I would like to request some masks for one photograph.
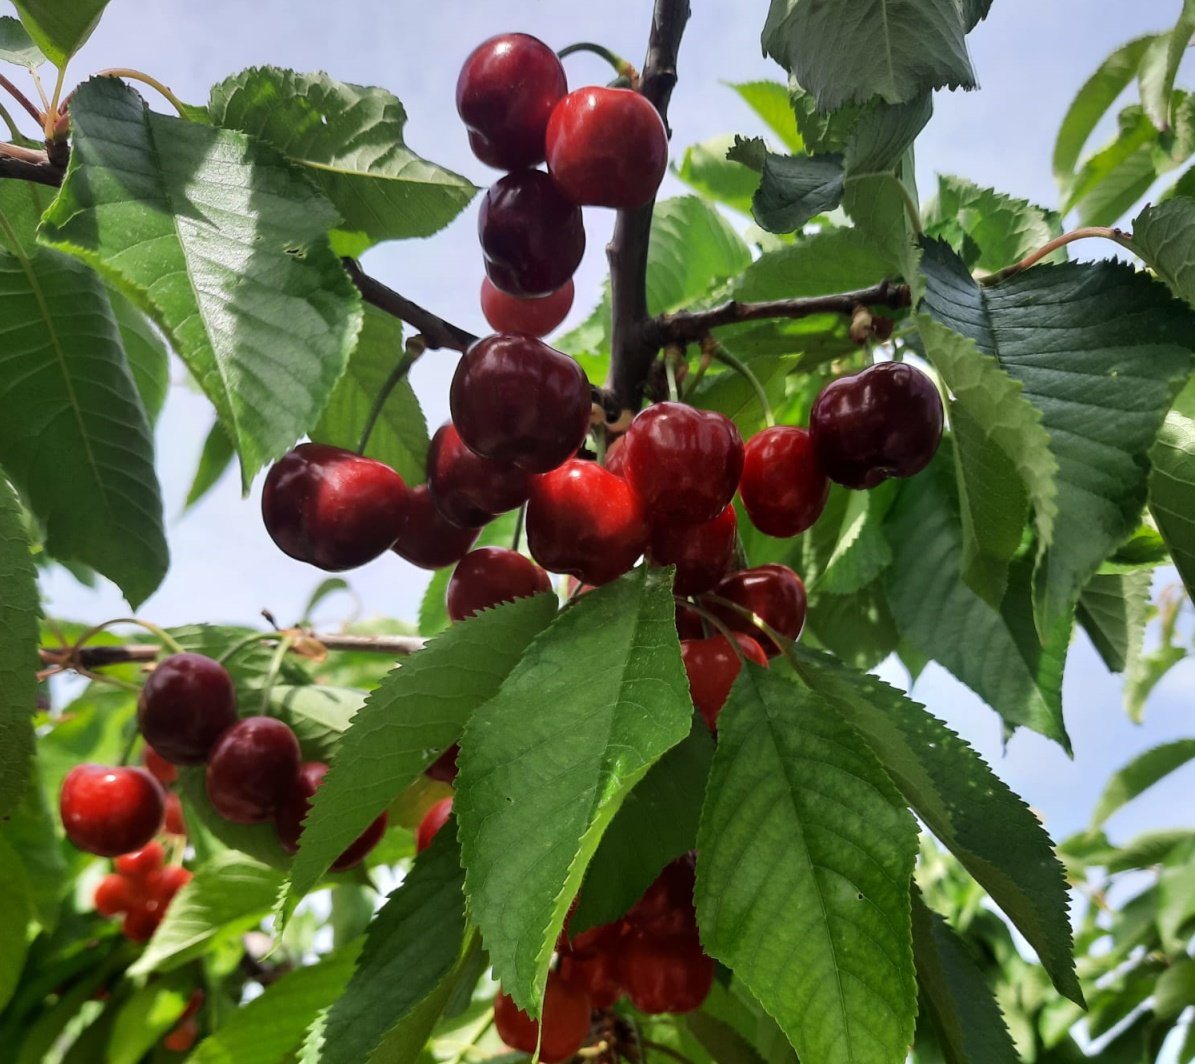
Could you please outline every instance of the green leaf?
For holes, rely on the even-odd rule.
[[[633,788],[661,756],[688,735],[692,710],[676,634],[671,571],[642,568],[575,601],[534,641],[493,698],[473,714],[462,737],[455,805],[472,919],[480,929],[498,979],[522,1009],[538,1016],[551,953],[568,909],[605,830]]]
[[[916,993],[910,940],[909,885],[917,849],[916,826],[885,773],[855,731],[810,690],[749,662],[743,669],[720,716],[718,742],[701,817],[696,902],[704,948],[732,969],[779,1024],[802,1059],[827,1064],[842,1062],[903,1063],[912,1040]]]
[[[34,914],[31,886],[19,855],[4,835],[0,832],[0,896],[5,900],[5,918],[0,924],[0,1010],[3,1010],[19,987],[28,951],[29,936],[28,926]],[[6,783],[6,777],[0,777]]]
[[[366,698],[364,691],[321,684],[309,684],[297,686],[276,686],[271,689],[270,700],[272,714],[285,721],[296,733],[307,759],[328,760]]]
[[[745,214],[750,214],[752,197],[759,183],[758,175],[746,166],[727,157],[727,153],[734,143],[734,135],[726,135],[711,138],[687,148],[675,175],[704,197],[715,200]]]
[[[778,82],[760,80],[729,85],[778,138],[783,146],[793,153],[801,152],[805,147],[803,138],[797,127],[787,88]]]
[[[1152,465],[1149,477],[1149,502],[1150,510],[1188,592],[1195,597],[1195,495],[1195,382],[1189,382],[1176,399],[1149,454]]]
[[[817,215],[835,209],[841,201],[843,190],[843,159],[839,155],[795,156],[781,156],[769,152],[765,156],[759,187],[752,199],[752,213],[755,220],[766,231],[779,234],[795,232]]]
[[[12,0],[19,16],[29,34],[45,56],[56,66],[61,67],[88,39],[98,23],[108,0],[70,0],[69,4],[56,0]]]
[[[810,593],[844,595],[856,593],[871,584],[891,564],[892,552],[883,530],[883,520],[897,493],[896,483],[886,483],[871,491],[863,492],[852,491],[833,485],[821,516],[804,538],[800,568]]]
[[[205,439],[196,470],[185,503],[186,508],[191,507],[207,494],[221,479],[236,456],[231,440],[221,423],[218,419],[213,424]]]
[[[18,20],[9,16],[0,17],[0,60],[33,69],[44,62],[45,58],[24,27]]]
[[[1148,570],[1125,574],[1096,574],[1080,594],[1076,617],[1091,639],[1106,666],[1113,672],[1134,672],[1137,657],[1141,654],[1147,621],[1152,574]]]
[[[1195,33],[1195,1],[1183,0],[1182,10],[1175,26],[1169,34],[1159,35],[1150,45],[1142,58],[1138,71],[1142,106],[1156,128],[1166,132],[1169,128],[1171,98],[1177,73],[1185,51]]]
[[[1093,831],[1101,827],[1114,812],[1190,761],[1195,758],[1195,739],[1183,739],[1154,747],[1140,754],[1112,776],[1106,785],[1093,813],[1088,829]]]
[[[163,978],[156,979],[136,989],[119,1007],[113,1019],[105,1060],[106,1064],[137,1064],[176,1023],[185,1009],[195,984],[194,973],[171,973]]]
[[[1187,938],[1182,932],[1185,926],[1195,915],[1195,844],[1185,847],[1180,847],[1170,855],[1158,879],[1156,922],[1163,946],[1169,951],[1177,951],[1184,948]]]
[[[1152,125],[1138,106],[1133,105],[1121,111],[1117,135],[1109,144],[1086,160],[1069,185],[1062,207],[1063,215],[1078,207],[1080,224],[1090,226],[1112,225],[1143,196],[1156,179],[1159,172],[1155,152],[1157,135]]]
[[[889,172],[899,163],[907,150],[932,116],[932,98],[930,92],[925,92],[905,102],[896,105],[875,101],[862,110],[847,143],[845,153],[845,168],[848,176],[858,176],[873,173]]]
[[[900,636],[886,601],[882,580],[878,579],[858,590],[847,594],[814,593],[808,598],[807,631],[811,642],[832,651],[845,662],[858,669],[871,670],[900,647]]]
[[[81,258],[132,297],[164,331],[213,404],[240,457],[244,486],[262,465],[285,450],[316,421],[345,366],[361,322],[360,298],[330,246],[325,233],[337,217],[323,196],[273,150],[244,135],[149,112],[136,94],[110,78],[86,82],[72,99],[72,156],[63,188],[42,222],[41,240]]]
[[[64,848],[56,831],[57,809],[57,791],[52,795],[55,800],[53,811],[48,796],[41,786],[39,765],[35,762],[24,789],[20,802],[0,819],[0,841],[6,841],[14,851],[29,885],[34,917],[45,930],[52,932],[59,923],[61,899],[71,885],[64,856]],[[3,779],[12,778],[6,772]],[[43,739],[43,750],[48,743]]]
[[[729,368],[720,372],[706,375],[688,401],[701,408],[720,412],[732,420],[745,440],[765,427],[765,414],[754,386],[741,374]],[[788,375],[795,367],[797,360],[794,356],[765,355],[751,360],[751,368],[774,409],[784,401]]]
[[[35,572],[18,502],[5,481],[0,470],[0,585],[4,590],[0,598],[0,823],[17,809],[25,794],[34,754],[33,715],[36,707],[40,609]]]
[[[130,371],[151,427],[155,423],[165,403],[170,384],[169,373],[169,352],[163,340],[147,318],[133,303],[114,288],[108,287],[106,292],[121,338]]]
[[[873,285],[884,277],[888,262],[862,233],[850,229],[838,228],[807,236],[783,249],[763,254],[744,271],[734,286],[733,297],[743,301],[758,301],[825,294]]]
[[[918,267],[920,255],[916,245],[916,204],[900,179],[890,174],[873,174],[847,178],[844,186],[843,209],[883,257],[886,276],[903,278],[912,288],[915,301],[920,299],[922,282]]]
[[[1148,206],[1133,220],[1132,241],[1133,248],[1171,289],[1176,296],[1195,306],[1195,201],[1185,197],[1175,197],[1163,203]]]
[[[209,110],[215,125],[242,131],[269,143],[302,168],[342,215],[341,230],[357,241],[357,251],[383,240],[430,236],[445,226],[462,211],[478,190],[471,182],[416,155],[403,142],[406,113],[400,101],[389,91],[338,82],[324,73],[302,74],[273,67],[251,68],[212,87]]]
[[[1195,959],[1183,958],[1161,974],[1157,980],[1154,992],[1156,1013],[1163,1017],[1177,1017],[1188,1005],[1195,1004]]]

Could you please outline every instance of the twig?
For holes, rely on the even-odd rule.
[[[62,183],[64,171],[62,167],[50,162],[33,162],[16,158],[9,154],[0,154],[0,179],[7,178],[29,181],[58,188]]]
[[[1051,240],[1018,262],[982,279],[982,284],[989,285],[1002,281],[1032,266],[1050,254],[1062,247],[1077,240],[1089,238],[1102,238],[1112,240],[1137,255],[1138,253],[1130,234],[1118,228],[1098,227],[1081,227]]]
[[[159,80],[146,73],[139,70],[128,68],[110,68],[98,72],[95,76],[100,77],[105,76],[138,81],[154,89],[168,101],[174,107],[181,117],[188,118],[187,105],[174,94],[172,90]]]
[[[8,78],[0,73],[0,86],[7,90],[14,100],[20,104],[34,119],[40,128],[43,121],[43,114]]]
[[[463,353],[478,337],[448,322],[413,302],[379,281],[364,273],[354,259],[346,258],[341,261],[366,302],[414,326],[421,335],[428,348],[456,350]]]

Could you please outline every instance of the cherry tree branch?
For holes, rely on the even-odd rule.
[[[45,153],[32,152],[14,145],[2,144],[0,148],[0,179],[8,178],[33,182],[53,187],[61,186],[65,169],[51,161]]]
[[[410,324],[422,335],[426,347],[436,349],[449,349],[463,352],[478,339],[475,335],[443,319],[408,299],[379,281],[363,272],[355,260],[348,258],[342,260],[344,267],[367,303]]]

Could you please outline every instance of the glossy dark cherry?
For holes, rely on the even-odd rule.
[[[586,1042],[590,1028],[591,1002],[584,990],[563,980],[557,971],[548,974],[543,1007],[543,1030],[539,1059],[546,1064],[558,1064],[571,1059]],[[500,990],[495,1000],[494,1011],[495,1028],[500,1039],[510,1048],[526,1053],[534,1053],[539,1035],[539,1024],[520,1010],[511,998]]]
[[[810,418],[810,431],[819,461],[830,479],[852,489],[869,489],[891,477],[910,477],[929,464],[939,445],[943,426],[943,411],[940,396],[931,378],[907,363],[884,362],[827,384],[815,401]]]
[[[694,524],[715,519],[728,505],[737,489],[743,464],[743,443],[734,422],[718,412],[702,411],[674,401],[655,404],[637,415],[625,436],[623,452],[623,475],[643,500],[653,524],[670,523]]]
[[[456,563],[471,549],[479,534],[478,528],[462,528],[444,519],[432,504],[428,487],[425,483],[409,491],[407,503],[398,525],[398,537],[392,548],[396,554],[418,567],[431,570],[445,567]]]
[[[497,334],[475,342],[459,362],[450,388],[450,404],[454,426],[467,447],[477,454],[538,474],[554,469],[578,451],[588,430],[591,405],[591,387],[578,362],[532,337]]]
[[[423,817],[417,829],[416,836],[416,852],[421,853],[430,846],[433,839],[449,820],[452,813],[453,799],[449,797],[438,801],[429,808]]]
[[[458,112],[469,131],[469,142],[477,158],[489,166],[505,170],[534,166],[544,159],[546,127],[554,106],[567,92],[566,74],[554,51],[537,38],[521,33],[507,33],[490,38],[477,47],[466,59],[457,82],[456,103]]]
[[[725,577],[714,588],[712,594],[731,601],[749,610],[780,634],[794,640],[799,637],[806,616],[807,598],[803,583],[794,571],[782,564],[769,564],[758,567],[740,570]],[[769,657],[778,655],[782,650],[746,617],[736,610],[710,601],[708,607],[730,630],[744,633],[757,640]]]
[[[629,926],[636,931],[657,936],[697,935],[696,915],[693,903],[696,859],[694,852],[690,851],[675,859],[665,866],[640,899],[628,912],[625,918]]]
[[[729,505],[711,521],[693,525],[661,524],[653,526],[650,547],[651,560],[658,565],[676,565],[677,569],[674,584],[675,593],[685,596],[699,594],[712,588],[726,572],[734,557],[736,541],[737,517],[733,506]]]
[[[521,298],[539,298],[548,296],[560,289],[570,280],[581,261],[585,250],[585,236],[581,208],[563,197],[550,177],[539,170],[521,170],[507,175],[489,188],[482,200],[478,222],[478,232],[487,276],[500,291]]]
[[[798,427],[774,426],[761,431],[747,441],[744,451],[744,464],[739,491],[749,518],[756,528],[768,535],[780,538],[795,536],[811,527],[822,513],[829,494],[829,482],[817,459],[809,432]]]
[[[74,767],[64,779],[60,794],[60,814],[67,838],[78,848],[98,855],[112,857],[140,850],[161,830],[165,811],[164,791],[155,778],[143,768],[86,763]]]
[[[208,796],[217,813],[230,821],[248,824],[270,821],[278,805],[295,784],[301,764],[299,743],[293,731],[282,721],[264,716],[251,716],[243,719],[224,733],[213,750],[207,765],[206,786]]]
[[[459,753],[459,745],[455,743],[447,749],[431,764],[424,771],[424,775],[433,780],[450,784],[454,783],[458,773],[457,761]]]
[[[704,638],[705,632],[702,618],[699,612],[691,606],[678,603],[676,607],[676,624],[678,636],[681,640],[697,638]]]
[[[138,725],[141,733],[156,753],[172,764],[197,765],[205,761],[219,736],[237,721],[235,689],[230,675],[223,666],[211,658],[196,653],[176,653],[166,658],[149,674],[138,700]]]
[[[562,980],[585,991],[593,1009],[611,1008],[622,996],[620,969],[621,945],[626,929],[622,921],[593,928],[567,941],[560,951],[559,973]]]
[[[480,301],[483,314],[494,332],[528,335],[539,338],[547,335],[561,324],[571,309],[574,298],[574,286],[571,279],[555,292],[539,298],[521,299],[501,291],[487,277],[482,281]]]
[[[767,657],[757,641],[749,636],[735,632],[734,636],[739,648],[738,653],[721,633],[708,638],[682,640],[681,646],[682,657],[688,678],[692,701],[711,730],[715,732],[717,718],[741,669],[743,657],[763,666],[767,666]]]
[[[368,563],[389,548],[408,495],[401,476],[387,465],[343,449],[309,442],[292,450],[272,466],[265,480],[262,497],[262,512],[265,526],[274,542],[289,556],[332,572],[349,569]]]
[[[546,131],[546,156],[550,173],[564,195],[576,204],[626,209],[640,208],[653,198],[666,171],[668,156],[668,133],[658,112],[646,97],[630,89],[589,86],[570,93],[554,106]]]
[[[274,816],[275,829],[283,849],[290,854],[297,852],[305,818],[310,810],[312,798],[324,779],[329,766],[322,762],[306,762],[302,766],[292,786],[277,806]],[[382,838],[388,823],[387,813],[382,812],[362,833],[330,866],[333,871],[348,869],[360,863]]]
[[[448,616],[454,621],[461,621],[482,610],[523,597],[552,591],[548,574],[528,558],[515,551],[498,547],[481,547],[469,553],[457,566],[449,582],[446,594]]]
[[[549,571],[569,574],[590,585],[603,585],[630,569],[648,546],[649,528],[642,502],[626,482],[593,462],[573,459],[557,469],[535,479],[526,514],[527,543],[533,558]]]
[[[522,505],[529,493],[531,474],[519,467],[485,458],[466,447],[453,424],[449,422],[441,426],[432,438],[427,460],[427,485],[432,504],[445,519],[463,528],[479,527],[489,522],[493,517]]]
[[[640,933],[630,936],[621,953],[621,977],[629,999],[641,1011],[648,1014],[682,1014],[699,1008],[709,994],[714,976],[714,961],[703,952],[697,939],[689,935],[661,938]]]

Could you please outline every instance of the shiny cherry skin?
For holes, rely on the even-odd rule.
[[[668,134],[660,114],[646,97],[630,89],[589,86],[570,93],[555,105],[546,129],[546,157],[550,173],[564,195],[576,204],[635,210],[653,199],[668,165]]]
[[[471,549],[479,534],[478,528],[462,528],[446,520],[435,508],[430,497],[428,485],[424,484],[409,491],[407,504],[398,525],[399,533],[392,550],[405,560],[421,568],[432,570],[455,564]]]
[[[97,911],[103,916],[110,917],[126,912],[133,906],[135,898],[133,890],[125,877],[115,873],[105,875],[97,886],[93,896],[93,903]]]
[[[557,469],[535,479],[526,514],[527,543],[533,558],[549,571],[570,574],[586,584],[601,586],[628,571],[648,547],[649,527],[642,502],[626,482],[593,462],[573,459]]]
[[[791,568],[780,564],[769,564],[741,570],[724,577],[714,588],[713,595],[726,599],[749,610],[780,634],[794,640],[798,638],[803,627],[807,608],[807,598],[803,582]],[[749,635],[760,643],[768,657],[776,656],[782,650],[746,617],[736,610],[711,602],[708,607],[729,629]]]
[[[743,463],[743,443],[734,422],[720,413],[699,410],[677,402],[662,402],[649,407],[636,416],[624,438],[623,476],[645,502],[652,524],[673,523],[695,524],[717,518],[730,502],[738,486]]]
[[[487,190],[480,207],[478,229],[486,274],[495,287],[509,295],[521,298],[540,298],[550,296],[570,280],[582,259],[586,243],[581,208],[565,199],[547,174],[537,170],[522,170],[506,175]]]
[[[648,1014],[682,1014],[699,1008],[711,991],[714,974],[714,961],[703,952],[697,939],[688,935],[661,938],[641,933],[630,936],[622,951],[620,974],[628,997],[637,1009]]]
[[[561,979],[585,991],[593,1009],[611,1008],[622,996],[620,969],[620,950],[626,928],[622,921],[593,928],[567,941],[560,951],[559,971]]]
[[[742,657],[767,667],[767,657],[757,641],[737,631],[734,635],[739,648],[737,653],[723,634],[718,634],[708,638],[682,640],[681,645],[682,658],[688,677],[691,699],[712,732],[716,731],[716,722],[742,666]]]
[[[206,792],[215,810],[224,818],[237,823],[250,824],[270,821],[278,805],[294,785],[301,766],[299,743],[293,731],[283,721],[263,716],[251,716],[243,719],[223,734],[213,750],[206,768]]]
[[[814,452],[813,442],[809,432],[799,427],[775,426],[761,431],[747,441],[744,451],[744,465],[739,491],[749,518],[755,527],[769,536],[787,538],[800,534],[812,526],[821,515],[829,495],[829,482]]]
[[[591,389],[584,372],[575,360],[532,337],[496,334],[472,344],[458,364],[450,389],[450,404],[454,426],[467,447],[478,455],[540,474],[556,468],[580,449],[588,430],[591,407]]]
[[[162,829],[165,810],[165,793],[155,778],[143,768],[86,763],[74,767],[64,779],[60,794],[60,814],[67,838],[79,849],[102,856],[114,857],[142,849]]]
[[[433,780],[450,784],[454,783],[458,773],[457,761],[459,754],[459,744],[454,743],[424,770],[424,775]]]
[[[546,1064],[559,1064],[570,1059],[581,1049],[588,1037],[590,1029],[591,1002],[584,990],[563,980],[557,971],[548,974],[543,1006],[543,1030],[539,1059]],[[495,1028],[500,1039],[510,1048],[526,1053],[534,1053],[539,1035],[539,1024],[522,1011],[507,994],[499,990],[494,1006]]]
[[[152,840],[139,850],[120,855],[114,860],[114,867],[117,873],[133,880],[145,880],[165,866],[165,851],[161,844]]]
[[[495,332],[528,335],[538,338],[546,336],[561,324],[571,309],[574,298],[574,285],[571,279],[555,292],[539,298],[521,299],[501,291],[486,276],[481,285],[480,302],[484,317]]]
[[[536,38],[523,33],[507,33],[487,39],[470,53],[464,63],[456,86],[456,107],[468,130],[470,145],[479,160],[497,169],[511,170],[534,166],[544,160],[546,127],[554,106],[567,92],[566,74],[554,50]]]
[[[290,789],[276,808],[274,818],[276,832],[283,849],[290,854],[297,852],[305,818],[310,810],[312,798],[323,781],[328,769],[327,764],[322,762],[305,762]],[[388,815],[383,811],[362,833],[330,866],[332,871],[340,871],[358,865],[381,839],[387,827]]]
[[[419,825],[416,832],[416,854],[421,853],[429,847],[435,837],[452,816],[453,800],[450,796],[438,801],[428,808]]]
[[[675,593],[683,596],[694,595],[710,590],[726,572],[734,558],[738,518],[733,507],[729,505],[711,521],[688,525],[666,523],[653,525],[650,548],[651,561],[659,566],[675,565],[677,569],[674,584]]]
[[[528,558],[513,550],[493,546],[479,548],[471,552],[457,565],[449,582],[446,594],[447,612],[452,621],[462,621],[485,609],[520,598],[552,591],[548,574]]]
[[[530,487],[530,473],[516,466],[491,460],[473,452],[463,442],[454,425],[450,422],[441,426],[433,436],[427,458],[427,485],[431,502],[443,518],[463,528],[476,528],[488,523],[493,517],[522,505],[526,501]]]
[[[907,363],[883,362],[831,382],[822,390],[811,409],[810,430],[817,456],[828,478],[851,489],[870,489],[891,477],[910,477],[927,466],[939,446],[943,425],[943,410],[939,392],[930,377]]]
[[[177,653],[165,658],[149,675],[138,699],[138,725],[141,733],[157,754],[172,764],[197,765],[206,760],[219,736],[237,721],[235,689],[230,675],[223,666],[211,658],[195,653]]]
[[[694,852],[690,851],[673,860],[666,866],[626,915],[626,922],[635,931],[657,936],[697,935],[696,915],[693,902],[696,858]]]
[[[394,541],[393,533],[406,503],[407,489],[400,475],[385,464],[337,447],[307,442],[288,453],[271,467],[264,484],[261,506],[265,526],[274,542],[289,556],[331,572],[358,567],[380,556]]]
[[[177,780],[178,774],[176,766],[161,756],[152,746],[147,743],[142,751],[142,764],[158,781],[163,787],[167,787]]]

